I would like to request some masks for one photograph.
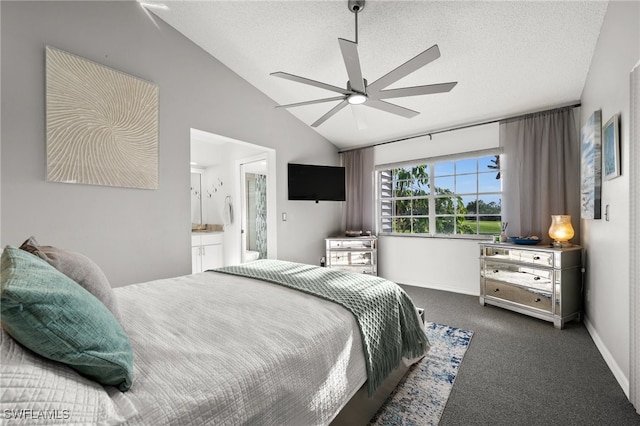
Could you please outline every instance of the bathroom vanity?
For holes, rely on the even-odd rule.
[[[223,245],[224,233],[219,231],[206,232],[198,231],[192,233],[192,272],[196,273],[224,266]]]

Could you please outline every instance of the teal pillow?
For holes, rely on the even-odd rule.
[[[133,350],[127,335],[118,321],[102,302],[75,282],[38,257],[15,247],[7,246],[1,255],[0,308],[3,329],[21,344],[44,357],[67,364],[85,376],[102,384],[116,386],[123,392],[131,388],[133,377]]]

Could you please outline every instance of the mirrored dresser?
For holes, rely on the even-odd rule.
[[[373,236],[361,236],[359,237],[331,237],[325,239],[326,251],[326,267],[347,271],[372,275],[377,275],[377,237]]]
[[[480,243],[480,305],[489,304],[552,322],[556,328],[562,329],[567,321],[579,319],[582,306],[582,269],[581,264],[582,250],[580,246],[572,246],[564,248],[556,248],[549,246],[532,246],[503,243]]]

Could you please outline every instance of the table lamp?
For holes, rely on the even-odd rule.
[[[553,247],[566,247],[572,245],[567,241],[574,237],[574,230],[571,224],[571,215],[551,215],[552,221],[549,231],[549,235],[553,241]]]

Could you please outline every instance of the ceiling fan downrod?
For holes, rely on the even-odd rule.
[[[355,14],[355,43],[358,44],[358,13],[362,11],[364,8],[365,4],[365,0],[348,0],[348,6],[349,10]]]
[[[348,7],[350,11],[354,13],[355,17],[355,44],[358,45],[358,13],[362,11],[365,5],[365,0],[348,0]],[[362,104],[367,101],[366,88],[366,79],[363,79],[364,89],[362,92],[363,93],[355,91],[350,95],[346,98],[347,102],[352,105],[358,105]],[[348,91],[349,90],[353,91],[350,82],[347,82]]]

